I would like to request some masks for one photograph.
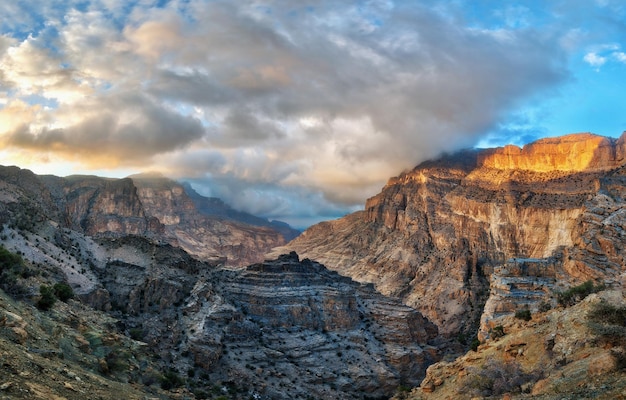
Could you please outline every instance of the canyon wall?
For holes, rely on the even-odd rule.
[[[110,179],[91,176],[72,176],[65,178],[50,176],[36,177],[32,178],[41,181],[39,192],[51,199],[47,209],[54,209],[60,223],[68,228],[80,231],[91,236],[109,236],[140,235],[181,247],[191,254],[203,260],[221,262],[231,266],[242,267],[251,263],[261,261],[268,250],[286,242],[280,231],[267,226],[256,226],[201,212],[181,184],[161,176],[139,175],[122,179]],[[31,197],[38,196],[32,192]]]
[[[616,140],[589,134],[581,134],[540,140],[521,149],[513,146],[490,150],[469,150],[427,162],[390,180],[379,194],[367,200],[364,210],[335,221],[324,222],[312,227],[277,252],[294,250],[306,257],[319,260],[340,273],[362,282],[371,282],[383,293],[400,298],[408,305],[416,308],[438,325],[440,332],[451,336],[461,332],[475,332],[489,291],[489,280],[494,268],[513,258],[542,258],[558,256],[562,261],[556,274],[561,287],[589,279],[618,283],[624,271],[624,255],[622,249],[624,218],[624,136]]]

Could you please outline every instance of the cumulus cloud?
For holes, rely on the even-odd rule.
[[[5,16],[34,31],[31,35],[0,38],[1,89],[12,106],[0,111],[0,117],[12,122],[1,127],[0,142],[4,147],[56,154],[96,168],[111,164],[159,169],[181,178],[193,178],[196,185],[216,185],[219,189],[208,189],[243,209],[271,217],[341,213],[363,204],[365,198],[376,193],[389,177],[443,151],[474,145],[521,101],[566,80],[565,55],[556,30],[533,31],[528,8],[502,9],[506,23],[493,28],[465,25],[455,17],[457,11],[415,2],[355,2],[318,0],[306,3],[278,0],[252,1],[145,1],[93,0],[70,2],[51,1],[40,13],[31,10],[20,18],[21,7],[4,5]],[[600,57],[586,61],[598,64]]]
[[[587,53],[584,57],[584,61],[594,67],[599,67],[605,64],[607,60],[607,58],[599,55],[598,54],[594,52],[589,52],[591,53]]]

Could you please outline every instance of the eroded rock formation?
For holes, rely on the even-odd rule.
[[[256,226],[201,212],[182,185],[161,176],[141,175],[123,179],[109,179],[91,176],[73,176],[65,178],[50,176],[32,178],[40,183],[39,193],[50,198],[54,205],[47,207],[59,215],[58,222],[71,229],[83,232],[90,236],[120,237],[126,235],[141,235],[178,246],[201,259],[209,261],[220,261],[232,266],[244,266],[261,260],[270,248],[286,243],[280,231],[267,226]],[[38,194],[34,191],[29,197],[36,198]]]
[[[421,164],[413,170],[390,180],[380,193],[367,201],[364,210],[335,221],[324,222],[310,228],[278,253],[293,249],[302,255],[322,262],[340,273],[362,282],[371,282],[383,293],[400,298],[407,304],[416,308],[438,325],[440,332],[452,336],[461,331],[475,331],[489,292],[489,278],[494,268],[511,258],[544,258],[556,256],[561,258],[557,273],[560,284],[579,283],[588,279],[619,282],[624,271],[623,232],[626,181],[624,136],[617,140],[589,134],[581,134],[540,140],[521,149],[513,146],[491,150],[465,151]]]

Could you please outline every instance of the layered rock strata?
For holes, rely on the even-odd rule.
[[[328,270],[320,264],[307,260],[299,261],[297,254],[293,253],[265,263],[252,265],[241,271],[230,271],[220,277],[220,284],[213,294],[206,293],[189,302],[186,310],[194,312],[195,333],[188,343],[195,361],[211,369],[216,379],[248,383],[251,390],[266,398],[362,398],[364,392],[373,397],[390,396],[400,384],[413,384],[421,380],[427,366],[439,358],[437,350],[428,343],[437,337],[437,327],[416,311],[376,292],[371,285],[362,285]]]
[[[421,164],[413,170],[391,179],[379,194],[367,200],[364,211],[311,227],[287,246],[279,249],[274,253],[294,250],[306,257],[318,260],[339,272],[361,282],[372,282],[382,293],[400,298],[404,303],[416,308],[438,325],[440,332],[452,336],[461,331],[475,332],[489,289],[489,278],[494,268],[511,258],[546,258],[562,253],[563,261],[556,275],[561,285],[592,279],[618,283],[624,271],[623,239],[626,172],[624,168],[625,138],[614,139],[588,134],[579,134],[541,140],[521,148],[509,146],[492,150],[465,151]]]
[[[561,262],[560,258],[540,259],[516,259],[509,260],[505,265],[496,267],[490,278],[490,294],[482,313],[478,339],[482,342],[489,338],[494,327],[501,326],[502,317],[514,315],[519,312],[527,310],[529,316],[543,309],[549,309],[556,305],[554,298],[554,289],[556,281],[556,272],[559,268]]]
[[[186,192],[182,185],[161,176],[138,176],[122,179],[109,179],[90,176],[73,176],[65,178],[50,176],[36,177],[32,178],[40,182],[39,192],[52,203],[47,208],[59,215],[57,222],[70,229],[82,232],[90,236],[111,237],[130,235],[139,235],[162,241],[182,248],[201,259],[213,262],[220,261],[231,266],[243,266],[262,260],[268,249],[285,243],[285,239],[279,231],[267,226],[255,226],[202,213]],[[38,193],[29,193],[30,198],[36,197]]]

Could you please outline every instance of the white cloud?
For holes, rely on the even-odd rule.
[[[1,87],[15,104],[0,117],[14,121],[2,127],[2,144],[19,150],[54,153],[95,168],[114,165],[164,169],[179,177],[209,178],[227,199],[245,209],[273,216],[283,213],[295,218],[297,213],[285,211],[289,206],[306,213],[337,214],[341,209],[350,210],[378,191],[387,178],[445,150],[471,146],[521,100],[561,83],[567,76],[559,33],[529,29],[531,16],[525,7],[505,9],[509,27],[495,30],[470,28],[425,6],[411,2],[369,2],[357,7],[353,2],[316,0],[307,4],[283,0],[251,1],[171,1],[158,8],[153,1],[124,2],[116,0],[83,1],[80,7],[59,0],[46,3],[40,14],[34,6],[14,24],[32,29],[33,36],[0,39]],[[57,102],[56,106],[39,108],[31,104],[33,94]],[[6,18],[19,17],[22,8],[4,6]],[[597,67],[602,53],[589,53],[585,60]],[[294,205],[308,200],[308,209]]]
[[[607,59],[606,57],[601,56],[594,52],[590,52],[586,54],[585,54],[584,58],[583,58],[585,62],[594,67],[600,67],[604,65],[606,63]]]
[[[621,52],[614,52],[612,55],[616,60],[622,63],[626,63],[626,53],[619,51]]]

